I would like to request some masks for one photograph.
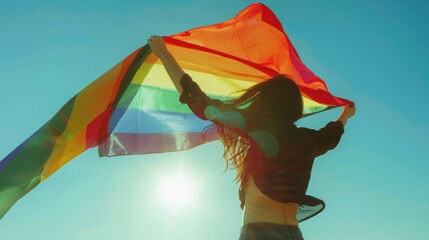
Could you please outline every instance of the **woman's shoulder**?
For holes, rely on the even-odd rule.
[[[289,126],[286,132],[287,132],[287,134],[299,136],[304,136],[313,134],[316,130],[313,130],[315,129],[299,126],[294,125],[290,127]]]
[[[316,133],[318,131],[316,130],[311,128],[305,127],[297,127],[296,130],[299,134],[304,135],[311,135]]]
[[[315,129],[304,127],[296,127],[291,131],[289,132],[290,140],[294,142],[312,142],[317,140],[317,132]]]

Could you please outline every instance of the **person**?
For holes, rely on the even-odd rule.
[[[323,128],[317,131],[312,129],[296,127],[295,122],[302,117],[303,105],[301,94],[297,86],[288,76],[280,75],[246,89],[242,95],[234,99],[225,102],[208,97],[192,79],[178,64],[167,48],[162,37],[158,36],[151,36],[147,41],[153,52],[162,62],[173,83],[180,95],[180,102],[187,104],[194,114],[204,120],[209,120],[213,122],[225,149],[223,156],[227,162],[227,167],[237,170],[237,180],[240,184],[239,195],[243,212],[243,224],[240,235],[240,240],[270,240],[285,239],[296,240],[303,239],[298,223],[319,213],[325,206],[322,200],[306,195],[314,159],[319,156],[336,147],[344,131],[344,127],[349,118],[353,116],[356,110],[355,106],[344,106],[342,114],[337,121],[330,122]]]

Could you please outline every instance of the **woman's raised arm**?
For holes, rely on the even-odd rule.
[[[148,43],[154,54],[160,59],[164,66],[174,85],[180,94],[182,94],[183,90],[180,84],[180,81],[184,74],[185,74],[183,70],[178,64],[174,58],[168,50],[164,42],[163,38],[159,36],[153,35],[148,39]]]

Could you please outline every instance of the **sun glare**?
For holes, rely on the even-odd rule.
[[[176,213],[179,210],[190,207],[195,204],[195,186],[190,177],[182,173],[178,174],[165,176],[160,180],[160,184],[158,190],[158,198],[163,205]]]

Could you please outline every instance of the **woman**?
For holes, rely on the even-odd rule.
[[[298,222],[310,218],[324,209],[324,201],[305,194],[310,178],[314,158],[336,147],[344,131],[344,127],[348,119],[354,115],[355,107],[345,106],[341,115],[337,121],[328,123],[325,127],[317,131],[306,128],[297,128],[294,124],[302,115],[303,106],[301,94],[296,84],[286,76],[280,75],[269,80],[255,85],[248,89],[239,97],[228,102],[224,102],[207,97],[198,86],[182,69],[168,51],[162,38],[158,36],[152,36],[148,42],[152,50],[162,62],[173,83],[180,94],[180,101],[187,104],[190,108],[199,118],[213,122],[225,147],[224,157],[227,163],[227,167],[237,170],[237,180],[240,184],[239,195],[244,212],[243,223],[240,240],[262,239],[266,240],[287,239],[303,239]]]

